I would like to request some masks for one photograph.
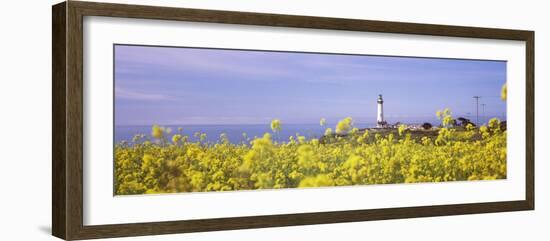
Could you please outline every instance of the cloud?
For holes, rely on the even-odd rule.
[[[115,97],[117,98],[133,100],[139,100],[154,101],[169,100],[173,100],[177,99],[175,97],[161,94],[148,93],[144,93],[136,91],[124,89],[117,87],[115,89]]]
[[[247,52],[231,50],[221,50],[186,48],[166,48],[139,46],[117,46],[116,59],[116,71],[121,74],[138,74],[144,71],[144,69],[154,69],[169,72],[201,71],[203,72],[232,74],[244,76],[267,77],[287,77],[291,75],[286,65],[276,66],[266,64],[263,62],[274,63],[274,59],[286,59],[285,55],[275,56],[262,52]]]

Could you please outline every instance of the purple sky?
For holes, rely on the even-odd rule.
[[[199,124],[266,124],[276,117],[286,123],[317,123],[322,116],[330,123],[349,116],[362,123],[372,123],[376,121],[376,99],[378,94],[383,94],[386,119],[390,122],[434,122],[436,110],[449,107],[456,117],[465,116],[475,119],[475,108],[474,95],[483,96],[480,102],[485,104],[485,115],[505,118],[506,104],[498,98],[500,90],[506,79],[506,61],[484,61],[347,55],[185,48],[115,45],[115,125],[149,125],[153,124],[174,125]]]

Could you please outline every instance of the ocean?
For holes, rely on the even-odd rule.
[[[269,124],[238,124],[216,125],[169,125],[163,126],[171,129],[171,133],[167,134],[169,141],[174,134],[179,134],[178,128],[182,128],[182,135],[188,136],[190,141],[197,141],[200,139],[194,136],[195,132],[206,133],[206,142],[214,143],[219,141],[222,133],[226,134],[230,142],[236,144],[242,143],[245,139],[242,133],[246,133],[247,137],[251,139],[255,137],[261,137],[266,133],[271,133],[275,141],[288,141],[290,136],[294,136],[298,133],[308,139],[321,137],[324,133],[326,128],[330,127],[334,130],[337,123],[327,123],[325,127],[321,127],[319,123],[309,124],[283,124],[281,131],[276,134],[273,133]],[[119,143],[122,141],[126,141],[130,142],[136,134],[143,134],[150,136],[152,125],[130,125],[128,126],[115,126],[115,143]],[[405,124],[420,124],[425,121],[407,119],[402,119],[390,123],[392,124],[398,121]],[[354,123],[354,127],[360,128],[372,128],[377,125],[374,123]],[[480,117],[480,123],[483,124],[487,123],[490,117]],[[440,123],[436,118],[427,120],[435,126]],[[506,118],[500,117],[501,120],[506,120]],[[475,123],[475,118],[472,119]]]
[[[274,140],[283,141],[288,141],[290,136],[294,136],[298,133],[308,139],[321,137],[328,126],[334,130],[335,123],[322,127],[318,124],[283,124],[281,131],[275,134],[271,130],[270,125],[260,124],[230,125],[169,125],[163,127],[171,129],[171,133],[167,135],[170,140],[172,135],[179,134],[178,128],[182,127],[182,135],[188,135],[190,141],[196,141],[200,138],[195,137],[194,133],[198,132],[205,133],[207,142],[218,142],[222,133],[226,134],[230,142],[236,144],[246,141],[242,134],[245,133],[251,139],[262,136],[266,133],[271,133]],[[150,136],[152,126],[115,126],[115,142],[119,144],[122,140],[130,142],[136,134],[143,134]],[[356,122],[355,127],[360,128],[365,128],[374,127],[376,124],[357,124]]]

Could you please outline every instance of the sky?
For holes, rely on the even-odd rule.
[[[114,68],[115,88],[115,125],[202,125],[237,124],[268,124],[273,119],[278,119],[287,124],[301,124],[318,123],[321,118],[325,118],[329,124],[349,116],[357,123],[376,123],[377,101],[378,94],[383,94],[385,119],[390,123],[398,122],[411,123],[434,122],[436,110],[450,108],[455,118],[461,116],[475,120],[476,106],[473,96],[482,96],[479,103],[484,105],[484,116],[506,119],[506,103],[499,98],[502,85],[506,82],[506,61],[448,59],[335,54],[192,48],[115,45],[115,64]],[[483,115],[481,104],[478,112]]]

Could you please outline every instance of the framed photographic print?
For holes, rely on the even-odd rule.
[[[53,6],[53,216],[53,235],[68,240],[330,223],[527,210],[534,210],[534,32],[530,31],[238,12],[70,1]]]

